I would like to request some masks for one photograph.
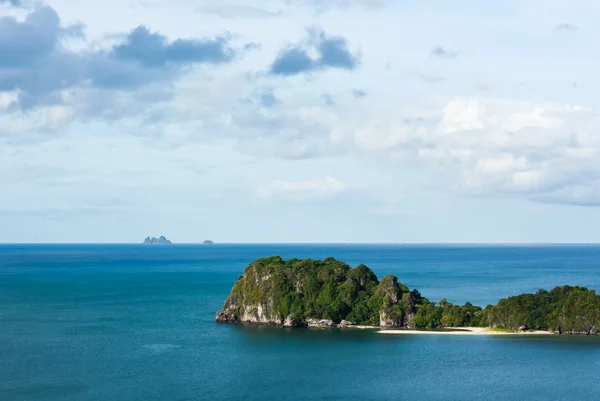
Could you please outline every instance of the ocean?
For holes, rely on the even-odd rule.
[[[301,400],[561,400],[600,399],[600,338],[544,336],[386,336],[367,330],[330,330],[287,329],[214,323],[215,312],[221,307],[232,285],[250,261],[265,256],[325,258],[331,256],[353,265],[364,263],[378,275],[395,274],[399,280],[436,302],[443,297],[454,303],[470,302],[482,306],[511,295],[568,284],[600,290],[600,245],[493,246],[473,245],[182,245],[160,246],[126,245],[0,245],[0,400]]]

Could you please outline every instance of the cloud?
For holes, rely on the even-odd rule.
[[[90,57],[85,67],[85,77],[93,86],[116,89],[133,89],[155,82],[165,82],[172,81],[183,74],[183,67],[194,64],[220,64],[232,61],[236,53],[228,44],[228,38],[222,37],[203,39],[180,39],[170,42],[165,36],[149,31],[145,26],[139,26],[127,35],[124,42],[113,46],[109,51],[100,51]]]
[[[272,89],[268,88],[263,90],[259,91],[258,96],[258,100],[259,104],[263,107],[270,108],[280,103],[279,99],[275,96]]]
[[[0,4],[7,4],[11,5],[15,7],[18,7],[22,5],[22,1],[20,0],[0,0]]]
[[[389,159],[434,171],[442,181],[455,183],[453,189],[474,195],[499,196],[514,196],[542,202],[600,206],[600,138],[596,134],[600,129],[600,111],[566,104],[542,103],[483,98],[467,98],[459,97],[408,113],[399,111],[385,123],[362,126],[352,132],[355,147],[365,152],[387,154]]]
[[[17,101],[18,99],[18,94],[15,92],[0,92],[0,111],[5,111],[12,107]]]
[[[258,195],[264,198],[271,198],[298,201],[316,200],[329,198],[347,190],[349,186],[343,182],[327,176],[326,179],[309,181],[288,181],[280,180],[272,182],[263,187],[259,188]]]
[[[68,125],[74,117],[74,107],[57,104],[34,109],[22,114],[16,113],[10,113],[0,114],[0,139],[4,136],[13,136],[19,134],[28,133],[33,134],[37,133],[39,138],[44,138],[39,133],[40,130],[44,132],[57,132]],[[26,142],[31,140],[34,136],[26,136],[21,138]]]
[[[579,30],[580,29],[576,26],[568,23],[563,23],[555,26],[554,29],[555,32],[575,32]]]
[[[223,0],[217,4],[207,4],[197,7],[196,10],[201,13],[215,15],[224,18],[255,18],[260,19],[275,18],[284,15],[283,9],[271,10],[261,7],[261,8],[248,5],[241,1],[237,0]],[[371,9],[377,9],[383,7],[389,0],[285,0],[283,3],[286,8],[285,13],[288,14],[290,8],[295,7],[307,7],[313,10],[317,16],[333,9],[344,9],[354,7],[361,7]]]
[[[0,18],[0,55],[0,91],[7,92],[18,90],[21,105],[25,107],[40,102],[53,93],[73,85],[81,79],[80,68],[81,62],[76,55],[59,49],[59,42],[63,29],[60,25],[58,16],[54,10],[46,6],[40,6],[26,16],[24,21],[20,22],[11,16]]]
[[[280,10],[275,12],[243,4],[208,4],[197,7],[197,11],[204,14],[209,14],[216,15],[222,18],[272,18],[280,16],[284,13]]]
[[[435,57],[447,59],[453,59],[457,57],[458,53],[455,51],[449,50],[444,48],[440,46],[438,46],[433,49],[430,54],[430,58]]]
[[[348,70],[353,70],[357,68],[360,63],[358,56],[351,53],[348,48],[348,44],[345,38],[338,36],[328,37],[322,32],[309,31],[310,37],[305,43],[293,45],[281,51],[271,66],[270,70],[271,74],[275,75],[290,76],[299,74],[324,70],[334,68]],[[314,52],[318,55],[312,58],[308,52]]]
[[[273,63],[271,67],[271,73],[277,75],[295,75],[300,73],[313,71],[318,69],[318,63],[309,56],[306,50],[298,47],[291,47],[281,52],[277,58]]]
[[[196,64],[219,64],[231,62],[237,53],[229,44],[230,37],[182,39],[169,40],[164,36],[141,25],[125,35],[124,40],[108,49],[77,52],[68,50],[62,43],[65,38],[72,37],[83,38],[83,25],[63,26],[57,13],[50,6],[40,5],[30,12],[22,22],[10,16],[0,18],[0,92],[18,92],[18,105],[25,110],[41,105],[56,104],[64,101],[63,91],[77,87],[96,87],[114,89],[132,89],[159,82],[172,82],[186,72],[185,67]]]
[[[364,98],[368,95],[366,91],[362,90],[353,90],[353,92],[352,93],[355,98]]]
[[[320,33],[318,41],[318,52],[320,56],[318,60],[318,64],[322,68],[338,68],[352,70],[356,68],[359,64],[358,57],[351,54],[348,48],[346,39],[342,37],[333,37],[327,38],[324,33]]]
[[[244,50],[247,51],[251,51],[260,50],[262,46],[260,43],[252,43],[252,42],[244,45]]]
[[[389,3],[389,0],[286,0],[287,5],[298,5],[311,7],[315,10],[315,14],[321,14],[335,8],[339,8],[362,7],[372,9],[377,9],[382,7]]]
[[[113,46],[110,55],[113,59],[128,61],[135,61],[146,67],[163,67],[170,63],[176,65],[195,63],[211,63],[216,64],[230,61],[234,55],[233,50],[227,46],[227,38],[223,37],[207,39],[178,39],[170,43],[165,36],[149,31],[145,26],[139,26],[128,34],[124,43]]]
[[[322,93],[321,98],[325,103],[328,106],[333,106],[336,104],[334,99],[333,98],[330,94],[323,94]]]
[[[265,87],[259,88],[254,91],[253,95],[242,99],[242,103],[252,104],[258,107],[267,108],[271,108],[281,103],[279,99],[276,97],[272,88]]]
[[[335,152],[332,148],[328,138],[329,119],[337,117],[332,113],[328,113],[318,107],[299,107],[295,110],[294,105],[287,105],[276,114],[268,110],[242,108],[238,110],[233,110],[228,116],[229,129],[226,129],[227,133],[238,142],[240,150],[247,154],[258,155],[262,157],[269,156],[287,159],[304,159],[315,158],[330,155]]]

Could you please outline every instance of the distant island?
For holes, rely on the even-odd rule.
[[[460,328],[484,328],[488,331],[524,332],[534,330],[559,334],[576,334],[593,335],[600,334],[600,295],[586,288],[569,286],[557,287],[550,291],[540,290],[534,294],[524,294],[503,299],[496,304],[482,308],[468,302],[463,305],[455,305],[443,299],[437,304],[422,296],[417,289],[411,290],[391,274],[380,279],[366,266],[362,264],[354,268],[333,258],[323,260],[301,259],[284,260],[279,255],[267,258],[262,258],[250,263],[234,285],[222,308],[216,315],[216,322],[235,322],[269,324],[287,327],[322,327],[326,328],[362,326],[385,328],[421,329]],[[479,333],[482,329],[472,330]]]
[[[212,241],[210,240],[206,240],[202,242],[202,244],[207,245],[212,245],[216,244]]]
[[[144,240],[143,244],[162,245],[167,244],[172,244],[172,242],[164,237],[165,236],[160,236],[159,238],[153,237],[148,237]]]

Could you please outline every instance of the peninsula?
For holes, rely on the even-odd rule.
[[[411,290],[391,274],[380,279],[364,264],[354,267],[330,257],[324,260],[294,259],[285,260],[278,256],[262,258],[250,263],[234,285],[222,308],[216,315],[216,322],[272,324],[287,327],[369,327],[386,328],[385,333],[415,333],[422,329],[433,329],[464,328],[456,330],[446,330],[447,333],[542,333],[597,335],[600,330],[600,295],[586,288],[569,286],[557,287],[550,291],[540,290],[534,294],[524,294],[502,299],[495,305],[489,305],[483,308],[467,302],[463,305],[455,305],[443,299],[437,304],[422,296],[417,289]]]
[[[165,236],[160,236],[159,238],[153,237],[146,237],[146,238],[143,243],[144,244],[160,245],[167,244],[172,244],[172,242],[164,237]]]

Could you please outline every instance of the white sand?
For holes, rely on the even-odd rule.
[[[495,331],[488,328],[474,327],[462,327],[460,328],[449,328],[438,330],[412,330],[408,329],[386,330],[380,330],[376,333],[385,334],[394,334],[398,335],[411,334],[436,335],[549,335],[554,334],[547,331]]]

